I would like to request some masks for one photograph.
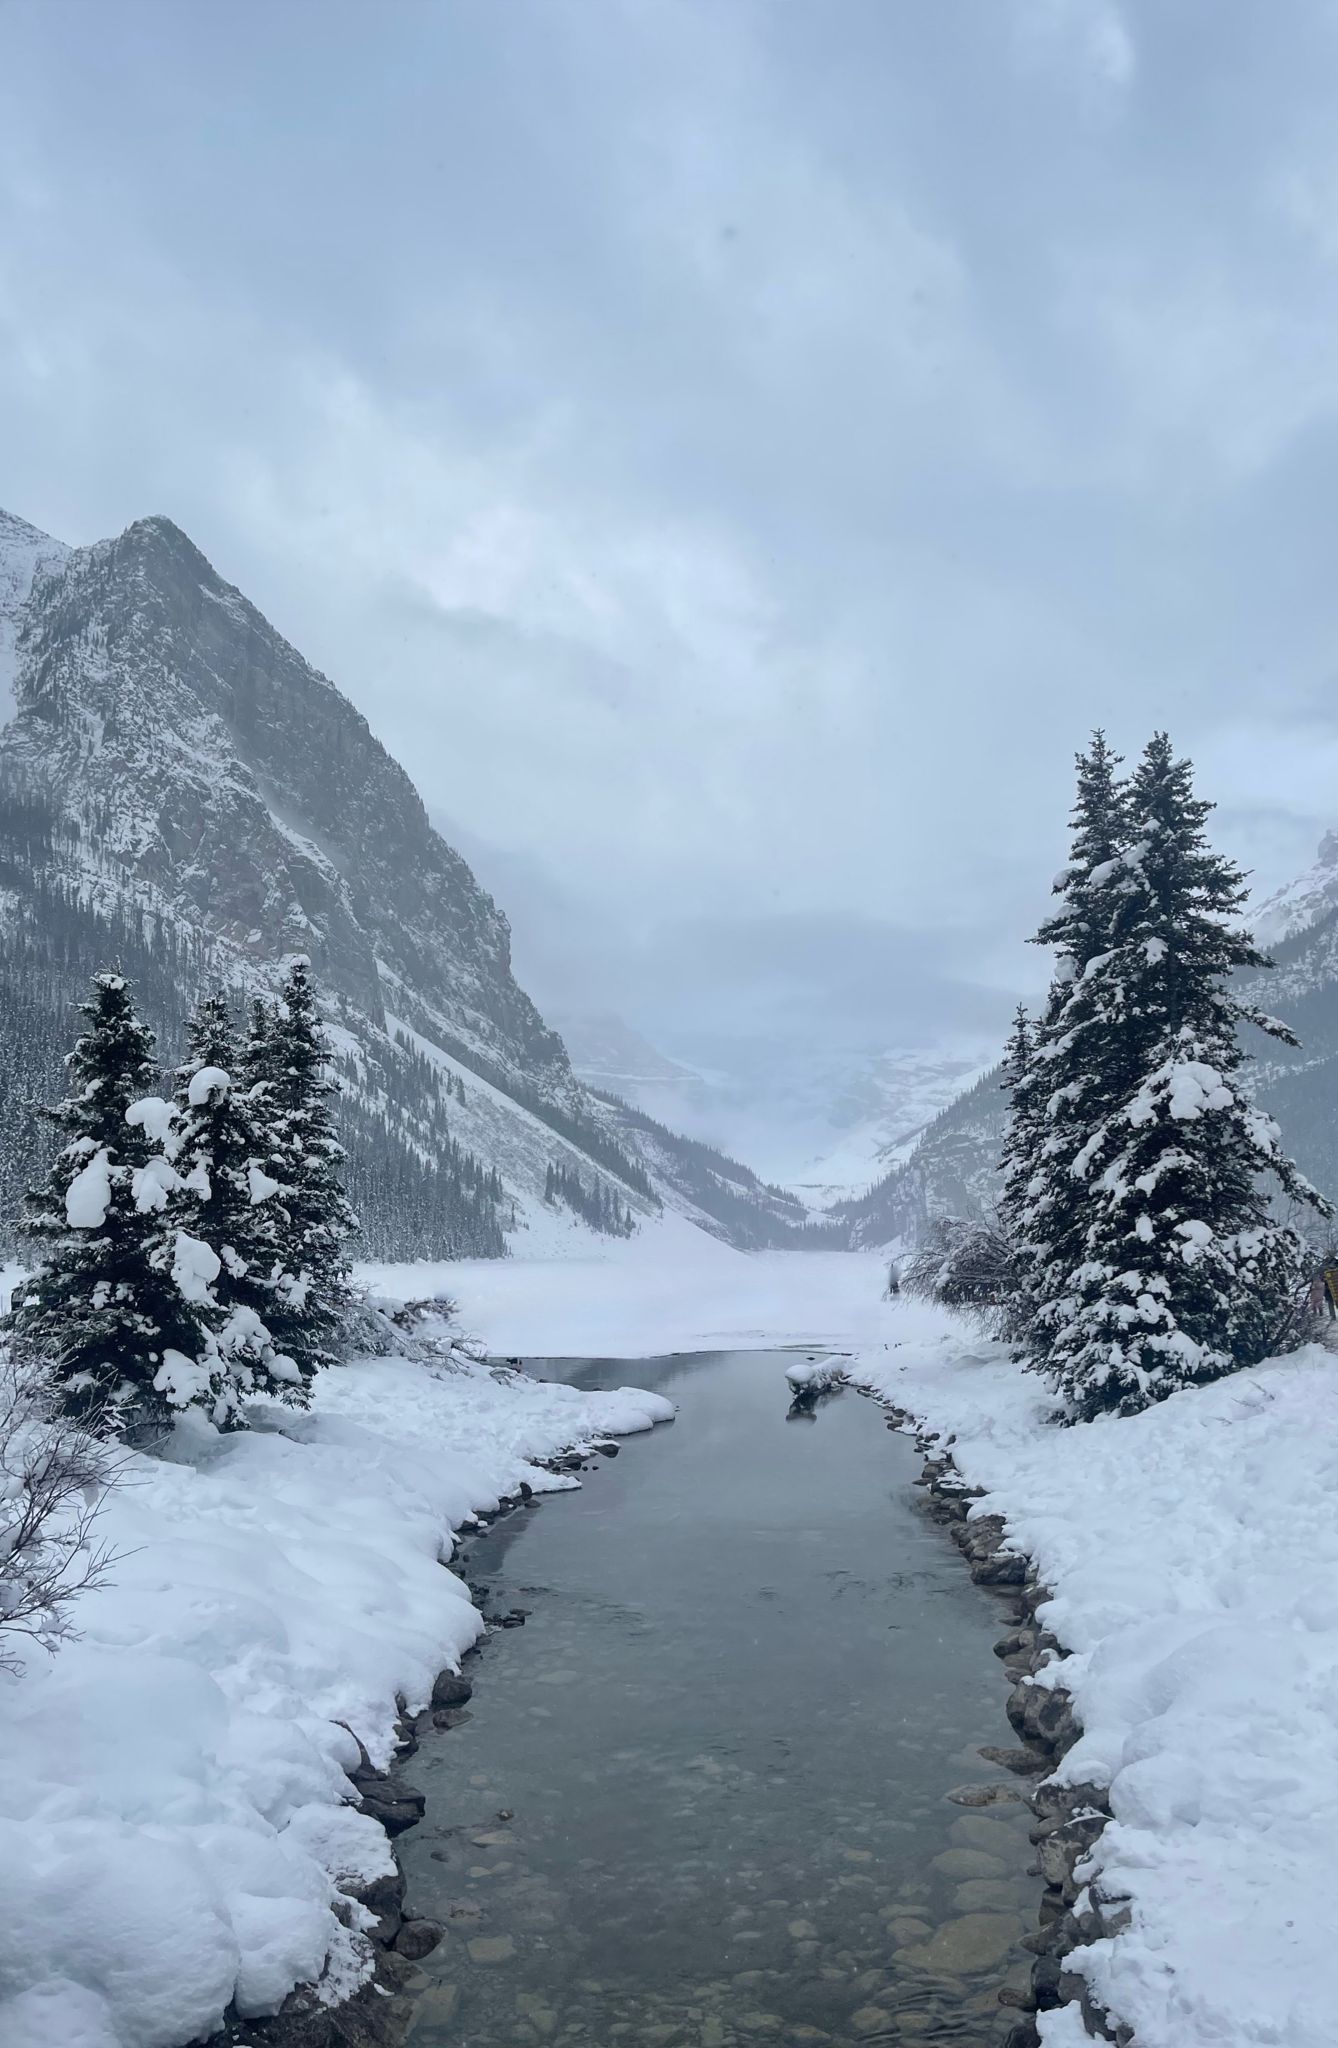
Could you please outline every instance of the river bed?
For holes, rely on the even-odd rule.
[[[525,1624],[496,1631],[471,1669],[476,1695],[455,1726],[425,1739],[412,1773],[428,1800],[424,1824],[402,1843],[411,1908],[446,1922],[445,1940],[426,1962],[412,2048],[748,2048],[748,2044],[954,2043],[996,2048],[1017,2016],[997,2003],[1000,1984],[1025,1985],[1040,1893],[1019,1792],[977,1750],[1012,1742],[993,1642],[1001,1632],[1001,1603],[972,1584],[954,1547],[916,1508],[919,1461],[909,1440],[884,1429],[877,1406],[851,1391],[821,1402],[810,1420],[787,1420],[782,1355],[749,1353],[617,1363],[531,1360],[531,1370],[585,1387],[642,1384],[679,1403],[678,1419],[595,1464],[580,1488],[512,1514],[469,1543],[459,1568],[485,1589],[488,1614],[523,1610]]]

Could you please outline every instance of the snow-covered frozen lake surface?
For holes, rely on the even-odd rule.
[[[1104,2004],[1133,2026],[1140,2048],[1331,2048],[1338,2009],[1338,1592],[1338,1370],[1318,1347],[1175,1399],[1139,1418],[1060,1432],[1047,1425],[1043,1389],[959,1325],[907,1302],[883,1303],[877,1257],[737,1254],[668,1222],[599,1259],[570,1257],[382,1273],[402,1298],[445,1287],[494,1354],[626,1360],[795,1345],[849,1352],[851,1375],[954,1438],[954,1458],[1054,1589],[1053,1627],[1073,1653],[1057,1669],[1087,1730],[1062,1771],[1106,1783],[1115,1817],[1095,1851],[1102,1882],[1132,1898],[1130,1931],[1080,1958]],[[519,1484],[559,1484],[529,1462],[573,1440],[646,1429],[668,1411],[660,1396],[495,1381],[484,1371],[441,1378],[409,1362],[373,1360],[326,1374],[313,1415],[292,1432],[182,1442],[173,1461],[135,1460],[104,1531],[123,1556],[111,1586],[82,1603],[83,1641],[0,1686],[0,2042],[9,2048],[175,2048],[213,2026],[230,1999],[259,2014],[332,1955],[334,1984],[354,1966],[330,1907],[332,1876],[378,1868],[384,1840],[348,1807],[349,1725],[384,1760],[400,1690],[415,1704],[475,1636],[478,1614],[440,1563],[459,1524]],[[872,1405],[846,1393],[791,1430],[799,1459],[854,1426],[894,1492],[900,1452]],[[602,1471],[567,1523],[606,1512],[615,1488],[693,1460],[688,1409],[675,1429]],[[778,1491],[771,1543],[778,1588],[804,1581],[805,1494],[797,1476]],[[791,1628],[794,1669],[825,1659],[816,1611]],[[1075,2009],[1041,2017],[1045,2048],[1078,2048]],[[719,1494],[746,1503],[767,1478],[740,1458]],[[546,1684],[554,1717],[581,1698],[581,1678]],[[754,1361],[775,1380],[773,1419],[789,1396],[780,1361]],[[944,1543],[944,1568],[965,1601],[974,1591]],[[864,1535],[856,1576],[876,1582],[879,1563]],[[563,1503],[520,1519],[561,1530]],[[828,1670],[828,1721],[841,1712],[840,1673]],[[992,1657],[968,1683],[1004,1689]],[[503,1682],[487,1679],[498,1716],[511,1714]],[[690,1405],[696,1368],[685,1367],[674,1394]],[[709,1634],[709,1598],[684,1623]],[[793,1736],[822,1741],[830,1725],[803,1726]]]
[[[466,1569],[488,1589],[488,1611],[526,1610],[526,1626],[496,1635],[478,1668],[468,1722],[428,1741],[414,1761],[428,1814],[403,1848],[412,1902],[448,1924],[410,2040],[419,2048],[510,2048],[548,2038],[592,2044],[923,2039],[993,2048],[1016,2018],[996,2002],[1003,1980],[1025,1987],[1032,1957],[1017,1944],[1035,1926],[1041,1887],[1030,1877],[1029,1812],[1010,1780],[997,1807],[968,1811],[946,1794],[999,1781],[977,1747],[1012,1744],[992,1643],[1000,1631],[1000,1603],[972,1584],[951,1544],[913,1507],[919,1462],[905,1437],[887,1437],[877,1405],[848,1391],[802,1421],[787,1420],[786,1358],[760,1352],[640,1362],[640,1378],[679,1405],[678,1420],[591,1475],[582,1491],[499,1523],[467,1546]],[[622,1366],[553,1367],[584,1389],[611,1384]]]

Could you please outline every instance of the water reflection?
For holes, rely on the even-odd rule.
[[[999,1613],[913,1504],[914,1452],[854,1393],[822,1402],[821,1429],[788,1430],[779,1358],[758,1354],[540,1368],[587,1386],[637,1380],[681,1401],[680,1420],[590,1473],[582,1490],[501,1522],[470,1548],[466,1575],[486,1586],[488,1611],[527,1610],[526,1625],[495,1636],[477,1667],[473,1710],[414,1759],[428,1819],[404,1844],[413,1907],[447,1921],[448,1936],[427,1964],[414,2045],[628,2044],[628,2048],[747,2048],[748,2043],[999,2042],[1009,2026],[996,1992],[1006,1975],[1021,1985],[1031,1958],[1016,1945],[1036,1916],[1026,1812],[1011,1784],[994,1791],[976,1747],[1010,1740],[992,1645]]]

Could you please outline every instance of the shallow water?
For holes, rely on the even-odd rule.
[[[609,1364],[535,1361],[533,1370],[587,1387],[638,1383],[680,1403],[679,1419],[596,1463],[581,1487],[507,1517],[469,1545],[462,1569],[488,1590],[487,1612],[526,1609],[526,1626],[496,1632],[471,1670],[476,1697],[459,1725],[425,1740],[411,1771],[428,1800],[425,1823],[402,1842],[412,1908],[447,1922],[446,1939],[425,1964],[413,2048],[505,2048],[547,2042],[653,2048],[744,2048],[753,2043],[955,2042],[993,2048],[1016,2017],[997,2006],[998,1985],[1023,1982],[1031,1959],[1016,1943],[1037,1921],[1026,1812],[1010,1782],[999,1805],[969,1810],[946,1797],[955,1788],[999,1781],[976,1748],[1012,1742],[993,1643],[1002,1622],[999,1602],[972,1584],[952,1544],[916,1511],[918,1460],[908,1439],[885,1431],[877,1405],[849,1391],[821,1403],[812,1421],[787,1421],[783,1357],[754,1353]]]

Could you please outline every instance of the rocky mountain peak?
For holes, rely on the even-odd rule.
[[[285,639],[169,518],[154,515],[88,547],[68,549],[13,517],[0,524],[0,603],[13,713],[0,731],[0,997],[17,1006],[38,983],[48,1010],[24,1025],[26,1067],[10,1079],[14,1130],[31,1124],[17,1097],[49,1094],[54,1060],[87,974],[116,958],[142,987],[156,1027],[172,1035],[200,987],[219,980],[240,993],[270,986],[287,955],[306,953],[327,996],[343,1070],[345,1129],[355,1156],[355,1200],[396,1223],[371,1250],[439,1253],[461,1216],[460,1250],[501,1250],[500,1222],[549,1229],[550,1165],[585,1215],[653,1214],[658,1199],[642,1138],[581,1087],[562,1042],[513,978],[508,921],[460,856],[433,828],[416,788],[355,707]],[[658,1135],[655,1174],[672,1194],[674,1173],[719,1194],[696,1155],[675,1156]],[[730,1215],[771,1200],[730,1186]]]

